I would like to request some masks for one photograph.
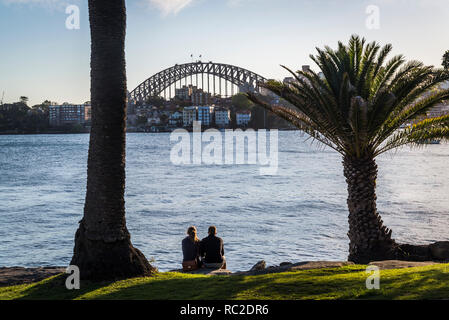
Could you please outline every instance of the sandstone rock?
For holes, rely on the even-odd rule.
[[[263,260],[262,260],[258,262],[249,270],[252,271],[258,271],[266,269],[266,262]]]
[[[443,241],[441,242],[437,242],[433,244],[429,245],[430,251],[433,258],[439,260],[449,260],[449,241]]]
[[[412,261],[392,260],[388,260],[384,261],[374,261],[369,263],[369,265],[374,265],[378,267],[382,270],[393,269],[411,268],[414,267],[421,267],[438,264],[437,262],[429,261]]]
[[[345,266],[355,264],[352,262],[335,262],[319,261],[314,262],[303,262],[292,264],[282,266],[272,267],[267,268],[258,270],[252,270],[244,272],[237,272],[233,275],[257,275],[273,273],[277,273],[293,271],[302,270],[312,269],[329,268],[333,268]]]
[[[230,275],[233,273],[229,270],[225,269],[215,269],[202,268],[192,271],[183,271],[183,269],[176,269],[168,271],[170,272],[174,272],[190,274],[208,275],[212,276],[225,275]]]
[[[36,282],[58,274],[65,273],[66,267],[45,267],[35,268],[13,267],[5,267],[0,269],[0,287],[7,286]]]

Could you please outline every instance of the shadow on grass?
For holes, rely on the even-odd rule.
[[[172,278],[167,279],[161,278],[127,287],[114,292],[101,294],[95,297],[99,299],[144,299],[167,300],[243,300],[247,299],[254,300],[275,299],[273,300],[312,299],[323,296],[329,298],[342,298],[342,294],[346,292],[345,288],[350,287],[362,291],[365,287],[365,282],[359,279],[348,279],[344,277],[349,271],[337,272],[333,269],[307,272],[292,272],[281,274],[273,274],[257,276],[223,276],[192,278]],[[328,281],[327,276],[343,275],[343,279],[335,279]]]
[[[244,277],[234,276],[214,276],[212,277],[188,278],[179,278],[157,279],[122,288],[118,291],[98,295],[97,299],[113,299],[166,300],[229,300],[236,299],[240,293],[246,290],[257,290],[258,287],[269,285],[271,279],[260,279],[257,281],[245,281]]]
[[[432,269],[434,270],[413,271],[401,274],[399,278],[388,274],[381,276],[380,285],[380,290],[371,290],[360,296],[361,299],[376,299],[380,295],[387,299],[427,300],[438,299],[449,299],[449,272],[443,269]]]

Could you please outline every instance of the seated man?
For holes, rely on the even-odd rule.
[[[200,244],[200,254],[203,259],[203,263],[206,268],[219,269],[226,269],[226,260],[224,255],[224,251],[223,240],[216,236],[217,232],[217,228],[215,226],[211,226],[208,230],[209,236],[203,239]]]

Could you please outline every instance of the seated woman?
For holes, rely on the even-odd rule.
[[[217,232],[217,228],[214,226],[210,226],[208,232],[209,236],[201,241],[200,248],[200,256],[205,258],[203,260],[205,268],[218,269],[226,269],[226,259],[224,255],[224,249],[223,240],[216,236]]]
[[[183,263],[182,263],[184,271],[192,271],[197,269],[201,267],[201,262],[199,258],[200,242],[199,238],[197,236],[197,230],[195,226],[190,226],[187,231],[187,237],[183,239],[182,243],[183,259]]]

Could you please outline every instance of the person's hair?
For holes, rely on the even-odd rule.
[[[208,230],[208,234],[211,235],[216,235],[217,233],[217,228],[214,226],[210,226]]]
[[[187,233],[187,234],[194,243],[200,241],[198,237],[197,236],[197,230],[195,226],[192,226],[188,228]]]

